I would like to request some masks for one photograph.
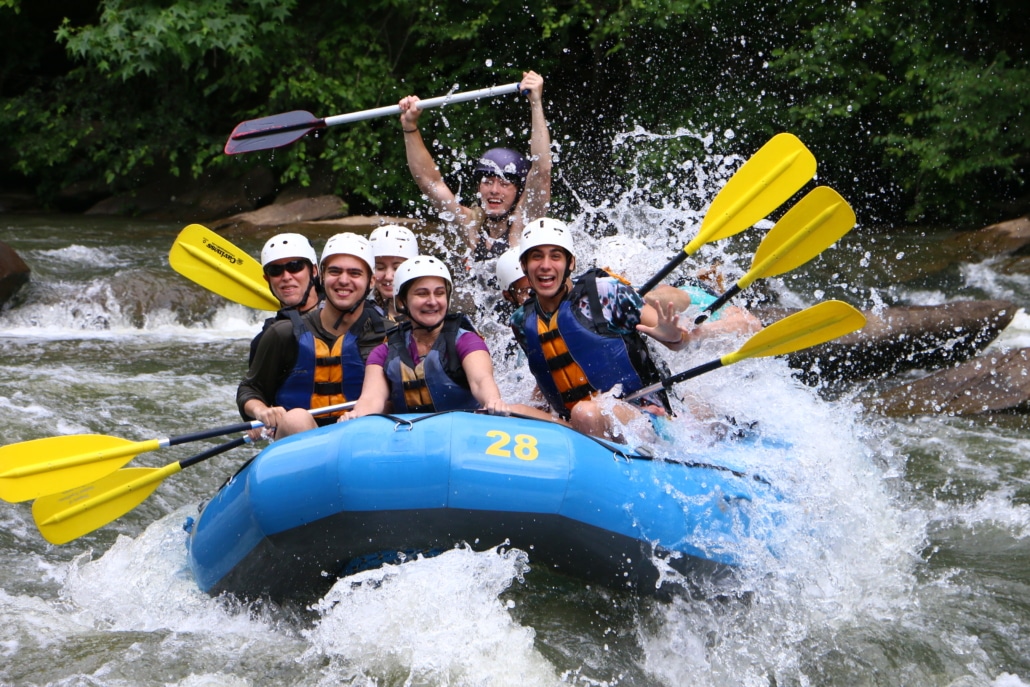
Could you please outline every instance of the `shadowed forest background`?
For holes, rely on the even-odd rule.
[[[774,133],[790,130],[804,141],[820,161],[819,180],[844,192],[865,225],[913,223],[963,230],[1030,212],[1026,183],[1030,149],[1030,77],[1026,4],[1018,0],[886,0],[867,2],[716,0],[539,1],[273,0],[48,0],[0,0],[3,65],[0,75],[0,193],[30,194],[47,210],[84,211],[90,202],[169,175],[203,183],[214,177],[245,175],[255,165],[270,167],[281,185],[340,195],[354,213],[410,214],[424,206],[406,168],[396,116],[335,127],[281,149],[234,156],[222,154],[227,135],[242,120],[300,109],[321,117],[394,104],[409,92],[428,97],[516,81],[530,68],[545,76],[544,97],[556,154],[556,217],[618,193],[629,177],[647,179],[652,202],[700,171],[690,163],[709,146],[717,153],[749,155]],[[528,106],[515,95],[429,111],[421,121],[441,168],[457,186],[464,182],[465,161],[492,144],[528,148]],[[655,144],[629,159],[612,139],[633,130],[655,135]]]

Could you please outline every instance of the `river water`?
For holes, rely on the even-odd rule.
[[[790,509],[773,529],[778,555],[757,555],[736,576],[737,592],[715,598],[640,598],[566,579],[533,566],[532,552],[461,550],[348,578],[308,609],[210,598],[196,588],[187,565],[182,523],[256,449],[238,448],[166,479],[151,497],[117,521],[61,547],[48,545],[36,531],[29,504],[0,503],[0,683],[12,685],[727,685],[927,685],[1025,687],[1030,681],[1030,430],[1020,417],[887,419],[866,412],[852,395],[830,399],[795,380],[782,359],[748,360],[692,380],[684,392],[793,446],[791,459],[752,465],[786,493]],[[0,441],[3,445],[62,434],[95,433],[142,440],[239,422],[233,399],[250,340],[264,315],[224,301],[172,272],[166,255],[182,225],[88,218],[3,216],[0,239],[13,246],[33,269],[32,281],[0,315]],[[910,286],[887,286],[885,267],[932,246],[935,240],[913,232],[878,233],[861,227],[814,263],[770,285],[786,303],[800,306],[836,296],[863,308],[891,302],[938,303],[957,298],[1002,297],[1030,303],[1030,283],[992,270],[990,264],[966,265]],[[644,206],[630,198],[620,207],[583,207],[576,226],[586,226],[602,212],[640,251],[584,237],[584,256],[622,268],[639,284],[696,232],[697,204]],[[701,253],[733,277],[744,272],[759,233]],[[674,372],[736,350],[740,340],[716,340],[702,349],[665,357]],[[498,378],[513,401],[530,391],[516,359],[497,354]],[[154,467],[186,458],[213,443],[198,443],[141,454],[135,464]],[[1030,321],[1022,312],[994,346],[1023,346],[1030,342]],[[505,348],[503,329],[488,327],[494,352]],[[706,445],[687,420],[685,441]],[[240,246],[257,255],[259,241],[239,239]]]

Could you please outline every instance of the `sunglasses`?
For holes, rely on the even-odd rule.
[[[264,267],[264,274],[270,277],[278,277],[282,275],[284,271],[292,274],[296,274],[307,268],[310,264],[307,260],[297,259],[288,262],[284,264],[269,264]]]

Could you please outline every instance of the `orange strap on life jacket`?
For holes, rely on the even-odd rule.
[[[583,369],[572,357],[557,327],[558,317],[553,317],[545,323],[544,318],[537,316],[537,328],[541,346],[553,379],[567,409],[574,407],[579,401],[592,395],[595,391],[589,382]]]
[[[340,336],[334,343],[331,350],[323,340],[315,339],[315,352],[316,360],[314,374],[314,385],[310,405],[311,410],[348,402],[343,392],[343,382],[341,358],[342,346],[345,337]],[[339,416],[346,411],[339,411],[329,416]]]

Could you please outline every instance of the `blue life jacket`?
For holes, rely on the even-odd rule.
[[[388,353],[384,369],[390,388],[390,394],[394,411],[417,413],[479,408],[480,404],[472,393],[457,350],[457,342],[460,337],[475,330],[464,315],[452,314],[446,316],[439,335],[428,353],[416,366],[410,352],[411,322],[407,321],[391,332],[388,338]]]
[[[604,318],[596,284],[597,276],[610,276],[602,270],[590,270],[576,279],[573,287],[552,316],[551,330],[541,335],[535,297],[526,303],[524,325],[520,341],[524,347],[530,367],[541,391],[553,409],[563,417],[568,418],[572,407],[582,399],[620,384],[625,395],[661,380],[659,372],[641,335],[634,333],[624,335],[614,331]],[[590,305],[591,319],[584,318],[576,305],[585,294]],[[549,357],[544,347],[554,350],[554,343],[559,338],[565,351]],[[664,407],[671,413],[671,407],[664,391],[656,395]]]
[[[366,302],[362,315],[355,321],[344,335],[336,340],[331,348],[308,328],[295,310],[287,311],[298,346],[297,358],[293,368],[276,392],[275,403],[289,410],[294,408],[313,409],[355,400],[360,396],[364,377],[364,362],[373,347],[383,341],[387,322],[370,302]]]

